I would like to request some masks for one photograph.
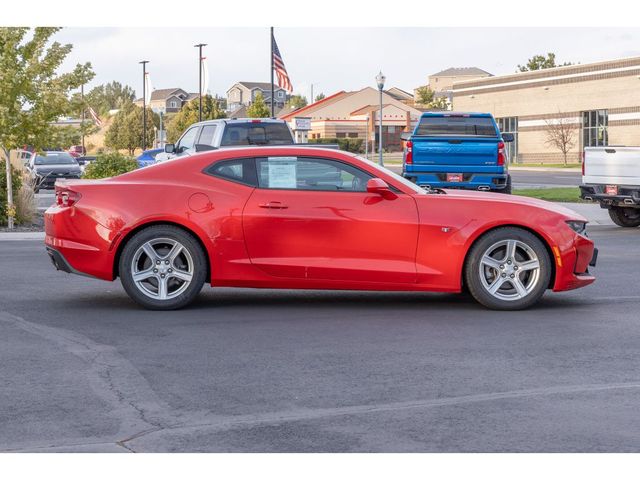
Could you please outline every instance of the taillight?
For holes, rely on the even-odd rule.
[[[69,207],[75,204],[81,197],[80,193],[70,190],[56,190],[56,205],[64,207]]]
[[[506,160],[505,143],[501,141],[498,144],[497,166],[504,166],[506,162]]]
[[[412,141],[408,140],[410,141],[407,141],[405,146],[406,150],[405,161],[406,164],[411,164],[413,163],[412,152]]]
[[[583,177],[585,174],[585,152],[583,151],[581,155],[582,156],[581,169],[581,173]]]

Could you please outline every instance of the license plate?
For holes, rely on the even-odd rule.
[[[617,195],[618,193],[618,186],[616,185],[606,185],[605,190],[605,194],[610,195]]]
[[[446,179],[447,177],[447,182],[462,182],[463,180],[463,174],[459,173],[448,173]]]

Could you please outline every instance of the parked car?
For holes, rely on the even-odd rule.
[[[38,193],[40,189],[49,189],[54,187],[55,183],[58,179],[80,179],[82,171],[79,164],[69,153],[62,151],[47,151],[43,155],[37,154],[31,158],[28,166],[34,186],[35,193]]]
[[[582,168],[581,198],[600,203],[601,207],[607,209],[612,220],[615,224],[624,227],[640,227],[640,147],[606,146],[604,147],[585,147]]]
[[[476,300],[490,308],[506,310],[524,309],[536,303],[547,289],[559,291],[587,286],[595,280],[588,268],[596,263],[594,244],[585,234],[587,219],[560,205],[530,198],[459,190],[423,189],[401,177],[358,156],[337,150],[286,146],[219,150],[161,163],[104,180],[72,180],[56,184],[56,203],[45,212],[46,248],[56,269],[112,281],[118,276],[130,297],[148,309],[177,309],[192,302],[206,281],[213,286],[300,289],[344,289],[458,292],[467,287]]]
[[[513,141],[513,134],[501,134],[492,115],[487,113],[428,112],[423,114],[412,133],[403,133],[401,138],[406,141],[403,157],[403,176],[421,186],[445,188],[456,188],[511,193],[512,187],[511,178],[508,172],[508,160],[504,142]]]
[[[74,145],[69,148],[68,152],[71,156],[75,158],[80,157],[86,155],[86,149],[81,145]]]
[[[148,166],[154,164],[156,161],[156,156],[161,153],[165,151],[164,148],[158,148],[154,149],[144,150],[136,159],[140,168]]]
[[[76,160],[80,166],[82,174],[85,171],[87,166],[91,163],[96,160],[97,156],[81,156],[76,158]]]
[[[16,157],[21,163],[24,168],[28,168],[30,160],[34,154],[34,152],[27,150],[22,149],[18,149],[16,152]]]
[[[165,144],[165,153],[156,157],[158,162],[179,156],[190,155],[197,152],[206,151],[225,147],[259,145],[291,145],[295,143],[293,135],[288,125],[284,120],[266,118],[262,119],[227,119],[209,120],[193,124],[186,130],[175,144]]]

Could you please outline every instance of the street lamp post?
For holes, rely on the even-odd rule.
[[[146,120],[146,64],[150,62],[145,60],[139,62],[143,67],[143,93],[142,97],[143,101],[143,124],[142,147],[143,152],[146,148],[146,127],[147,129]]]
[[[202,121],[202,48],[208,44],[201,43],[193,46],[199,49],[199,121]]]
[[[382,115],[383,109],[382,96],[384,85],[386,78],[380,70],[380,73],[375,77],[379,91],[379,147],[378,145],[379,153],[379,165],[384,167],[383,159],[383,155],[382,130]]]

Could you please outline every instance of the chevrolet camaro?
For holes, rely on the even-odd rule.
[[[212,286],[265,288],[459,292],[466,288],[480,304],[492,309],[515,310],[530,307],[549,289],[557,292],[586,286],[595,281],[588,268],[595,265],[597,251],[586,233],[586,219],[571,210],[549,202],[504,194],[458,190],[424,189],[382,167],[350,153],[328,149],[290,146],[222,149],[180,158],[103,180],[69,180],[56,183],[56,202],[45,212],[46,248],[56,269],[111,281],[119,277],[126,292],[135,301],[148,309],[178,309],[193,301],[206,281]]]

